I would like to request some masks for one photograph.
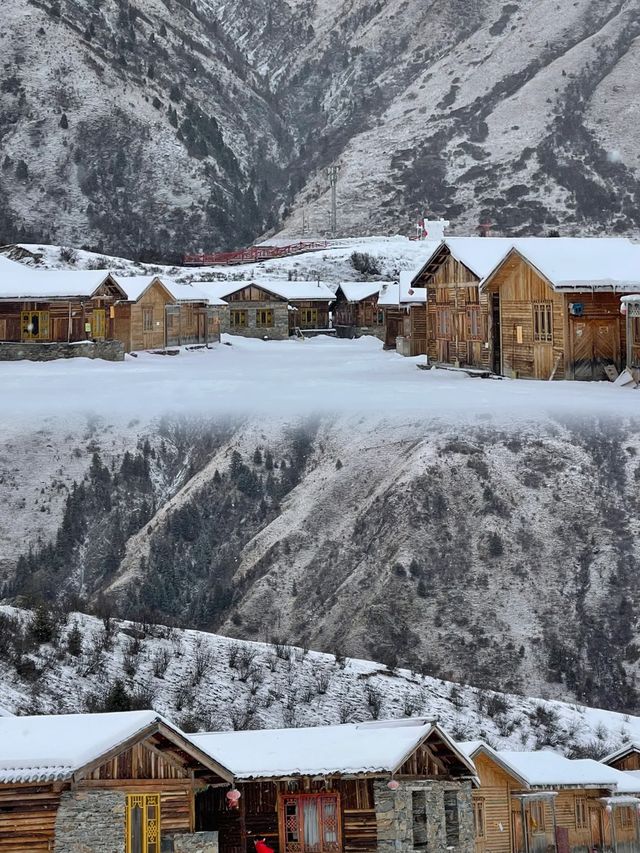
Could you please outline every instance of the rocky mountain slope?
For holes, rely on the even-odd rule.
[[[15,436],[3,459],[19,458],[26,441],[39,473],[0,478],[1,499],[24,504],[18,516],[3,515],[4,593],[11,600],[64,600],[81,607],[108,599],[119,615],[218,631],[240,638],[278,639],[312,648],[369,658],[474,685],[567,699],[633,712],[638,706],[638,543],[633,531],[638,512],[639,449],[637,425],[609,419],[582,424],[553,418],[503,427],[483,420],[464,428],[442,418],[365,418],[343,415],[290,420],[258,419],[120,424],[116,430],[106,420],[67,438],[46,429],[27,438]]]
[[[284,644],[250,643],[210,634],[143,623],[121,622],[104,612],[101,619],[78,613],[56,613],[40,608],[33,612],[0,606],[0,713],[34,713],[115,710],[154,707],[189,731],[301,726],[421,715],[437,720],[457,739],[483,738],[495,745],[514,749],[552,747],[573,757],[600,757],[640,733],[640,718],[573,705],[477,689],[429,677],[414,671],[341,656],[327,655]]]
[[[4,59],[0,75],[0,138],[2,142],[0,236],[3,241],[50,238],[143,256],[245,243],[282,225],[286,234],[307,232],[326,233],[329,222],[325,166],[340,163],[339,222],[342,233],[410,232],[417,208],[447,217],[459,233],[489,219],[500,233],[537,233],[551,227],[578,232],[636,232],[638,223],[638,117],[633,88],[638,69],[639,12],[636,0],[577,1],[568,5],[554,0],[447,2],[344,0],[115,0],[100,4],[88,0],[11,0],[3,5],[0,39]]]

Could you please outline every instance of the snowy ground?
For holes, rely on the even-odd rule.
[[[121,363],[78,359],[45,363],[23,362],[0,362],[0,384],[3,394],[2,423],[7,426],[46,416],[72,416],[91,413],[107,416],[154,416],[167,413],[296,415],[320,412],[364,413],[393,416],[418,415],[506,421],[522,417],[615,415],[625,417],[639,413],[640,392],[618,388],[609,383],[547,382],[469,378],[466,374],[442,370],[418,370],[425,357],[407,358],[383,350],[380,342],[370,336],[352,342],[323,336],[309,340],[265,341],[224,335],[224,343],[207,350],[183,351],[172,357],[142,353]]]

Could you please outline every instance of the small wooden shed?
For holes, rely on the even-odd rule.
[[[378,306],[382,311],[384,322],[384,340],[385,348],[395,350],[405,356],[414,356],[426,353],[426,289],[412,286],[413,273],[402,272],[398,283],[389,283],[382,286],[378,298]]]
[[[0,717],[0,850],[9,853],[69,853],[102,853],[106,850],[146,853],[179,850],[217,853],[217,835],[195,832],[195,793],[209,785],[229,785],[231,773],[155,711],[123,712],[122,713]]]
[[[251,853],[254,839],[263,837],[277,853],[395,853],[399,851],[427,850],[431,853],[473,853],[474,841],[471,807],[471,789],[476,779],[473,764],[434,722],[422,719],[408,719],[310,728],[212,733],[191,736],[198,746],[221,762],[230,762],[239,796],[238,808],[230,808],[224,789],[211,788],[198,796],[196,808],[198,826],[219,831],[220,853]]]
[[[640,292],[640,247],[623,238],[541,238],[513,241],[513,246],[481,283],[480,289],[492,304],[490,337],[496,371],[506,376],[541,379],[603,380],[620,371],[625,364],[626,330],[619,311],[620,293]]]
[[[603,758],[602,763],[615,768],[621,771],[640,771],[640,742],[636,741],[628,741],[614,751]]]

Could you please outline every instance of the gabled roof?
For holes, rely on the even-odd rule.
[[[490,237],[486,238],[476,237],[450,237],[444,239],[438,244],[422,266],[414,272],[414,279],[423,272],[443,249],[447,249],[449,254],[465,266],[479,279],[484,278],[506,254],[515,241],[510,238]]]
[[[399,306],[399,283],[387,283],[382,286],[379,293],[377,305],[382,307]]]
[[[106,270],[91,271],[87,270],[35,270],[1,256],[0,257],[0,299],[30,299],[35,301],[42,300],[72,298],[90,298],[109,277],[110,273]]]
[[[626,742],[617,749],[601,759],[602,763],[608,765],[624,758],[631,753],[640,753],[640,742],[631,740]]]
[[[117,275],[115,278],[118,284],[124,292],[128,301],[134,302],[138,301],[151,286],[157,281],[166,292],[171,296],[167,287],[163,280],[157,275],[137,275],[131,276]]]
[[[304,728],[210,733],[191,735],[192,740],[209,754],[231,769],[236,779],[278,778],[300,776],[346,775],[384,775],[394,773],[421,744],[433,736],[438,738],[459,761],[468,776],[475,777],[475,769],[472,762],[463,754],[434,722],[420,718]]]
[[[378,281],[376,282],[341,282],[338,288],[343,294],[347,301],[355,303],[379,294],[380,290],[387,282]]]
[[[290,281],[271,279],[253,279],[249,281],[201,282],[195,282],[195,286],[208,295],[220,299],[224,299],[230,295],[249,286],[254,286],[266,291],[287,302],[304,301],[335,301],[335,293],[323,283],[315,281]]]
[[[399,300],[400,304],[405,304],[426,303],[427,299],[427,292],[425,287],[412,287],[412,283],[416,276],[415,271],[404,271],[400,273],[399,286]]]
[[[182,732],[154,711],[137,711],[99,714],[79,714],[35,716],[0,717],[0,783],[18,783],[40,781],[65,781],[77,776],[86,768],[122,745],[123,749],[159,731],[180,749],[192,753],[197,760],[211,771],[231,781],[231,774],[210,756],[197,749]]]
[[[640,246],[626,238],[595,237],[579,238],[532,238],[514,239],[504,254],[484,277],[480,284],[481,289],[485,288],[504,262],[515,252],[539,272],[554,290],[567,292],[616,291],[626,291],[640,290]]]
[[[477,759],[480,755],[485,755],[518,781],[524,788],[587,787],[596,787],[625,793],[640,790],[640,779],[630,779],[622,772],[591,759],[571,759],[551,750],[525,751],[495,750],[481,741],[458,743],[459,748],[473,760]]]

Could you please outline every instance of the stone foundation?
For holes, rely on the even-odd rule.
[[[111,340],[109,341],[84,341],[75,343],[59,342],[0,342],[0,361],[15,361],[19,360],[46,361],[79,357],[112,361],[124,361],[125,346],[119,341]]]
[[[389,790],[385,782],[374,782],[374,797],[377,826],[377,853],[446,853],[452,851],[459,853],[474,853],[475,843],[470,783],[442,782],[427,780],[402,783],[396,791]],[[455,791],[457,796],[457,813],[458,817],[457,844],[447,838],[447,826],[445,816],[445,791]]]
[[[266,338],[272,340],[283,340],[289,338],[289,311],[286,303],[281,301],[267,302],[261,302],[258,309],[255,302],[231,301],[229,305],[229,310],[221,320],[221,331],[234,335],[257,338]],[[270,309],[273,313],[273,325],[269,327],[256,325],[256,312],[260,309]],[[230,326],[230,314],[235,310],[246,310],[247,325],[243,327]]]
[[[54,853],[125,853],[125,795],[119,792],[86,790],[86,791],[64,792],[61,797],[60,805],[56,816]]]

